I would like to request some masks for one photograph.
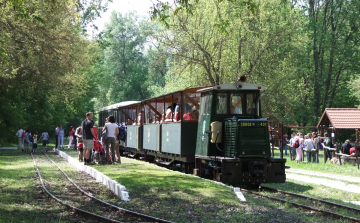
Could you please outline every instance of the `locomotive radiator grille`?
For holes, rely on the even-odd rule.
[[[228,157],[236,157],[237,153],[236,148],[237,124],[237,120],[235,119],[229,119],[225,121],[225,156]]]

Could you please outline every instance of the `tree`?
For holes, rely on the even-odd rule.
[[[6,141],[14,137],[12,133],[19,127],[40,131],[60,123],[65,126],[74,114],[74,107],[79,108],[87,107],[92,103],[85,104],[79,103],[80,97],[85,98],[90,90],[85,90],[89,83],[84,67],[88,67],[95,57],[87,53],[91,48],[89,42],[80,35],[81,31],[75,23],[78,14],[75,6],[66,1],[46,2],[31,1],[27,2],[19,1],[26,10],[27,14],[33,16],[17,16],[20,10],[7,4],[1,4],[2,15],[0,19],[0,45],[1,49],[0,70],[0,101],[0,133]],[[80,93],[77,89],[82,89]]]
[[[235,3],[212,1],[199,1],[198,6],[191,16],[184,12],[179,11],[174,19],[169,25],[169,29],[162,32],[157,38],[160,43],[169,48],[174,56],[171,60],[171,67],[168,77],[170,88],[176,87],[181,88],[192,86],[207,85],[214,85],[229,82],[233,82],[238,76],[245,75],[251,80],[259,80],[261,84],[262,82],[274,79],[269,68],[264,70],[267,65],[277,64],[279,59],[283,58],[282,53],[278,48],[280,47],[285,51],[283,42],[291,36],[292,29],[296,24],[287,21],[294,18],[295,14],[291,6],[287,4],[279,5],[275,2],[264,1],[259,4],[253,15],[239,3]],[[228,24],[224,28],[222,24]],[[218,14],[213,13],[215,10]],[[220,19],[217,15],[221,15]]]
[[[160,70],[158,66],[154,64],[152,68],[152,79],[150,79],[149,71],[150,61],[147,56],[147,43],[155,28],[153,24],[141,18],[133,13],[123,15],[119,13],[113,13],[108,24],[106,26],[104,37],[107,45],[103,52],[103,59],[102,66],[105,70],[102,82],[101,90],[106,96],[108,103],[117,103],[126,100],[141,100],[149,97],[151,94],[148,88],[154,83],[158,81],[154,73]],[[152,61],[155,61],[156,53],[151,50]]]
[[[330,0],[324,1],[308,0],[307,10],[309,15],[309,36],[311,40],[312,52],[312,57],[313,69],[312,73],[314,113],[314,117],[313,124],[317,124],[318,119],[326,107],[332,107],[337,106],[341,107],[354,106],[350,101],[349,94],[345,91],[349,91],[348,80],[352,78],[354,74],[359,72],[359,65],[358,67],[359,58],[356,56],[359,52],[359,34],[360,18],[358,14],[360,7],[359,1],[346,1],[342,0],[336,1]]]

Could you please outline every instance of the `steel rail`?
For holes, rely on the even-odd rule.
[[[39,177],[41,187],[45,194],[56,201],[70,209],[71,209],[82,214],[86,214],[86,216],[90,216],[95,217],[100,220],[109,222],[113,222],[120,223],[120,221],[119,221],[105,217],[92,213],[76,207],[70,205],[64,202],[56,197],[47,190],[45,186],[39,170],[36,164],[36,162],[34,158],[32,153],[31,152],[31,156],[33,160],[35,171],[36,169],[37,174]]]
[[[88,193],[81,188],[70,178],[68,176],[49,156],[43,152],[43,153],[59,170],[77,189],[87,196],[99,202],[111,207],[112,208],[118,211],[120,211],[124,213],[130,214],[134,216],[143,218],[149,220],[157,222],[166,223],[173,223],[170,221],[166,220],[151,216],[136,212],[119,207],[106,202]]]
[[[288,201],[283,199],[270,196],[266,195],[256,192],[250,190],[242,189],[244,192],[248,192],[258,196],[267,198],[273,200],[279,201],[283,203],[289,203],[297,207],[298,207],[311,210],[330,215],[337,218],[343,218],[351,220],[355,222],[360,222],[360,219],[357,218],[344,215],[335,213],[328,211],[316,208],[294,202]]]
[[[326,204],[335,206],[341,208],[345,208],[349,210],[355,211],[359,213],[360,213],[360,209],[343,205],[335,203],[328,201],[315,198],[302,195],[290,192],[284,191],[277,189],[266,187],[261,186],[261,188],[267,190],[284,194],[286,194],[302,198],[319,202],[324,203]]]

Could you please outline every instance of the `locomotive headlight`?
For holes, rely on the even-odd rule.
[[[267,152],[263,151],[263,155],[267,154],[265,153]]]

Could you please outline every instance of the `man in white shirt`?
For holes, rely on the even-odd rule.
[[[23,134],[24,130],[20,127],[17,133],[16,134],[17,138],[18,137],[19,148],[23,151],[24,151],[24,141]]]

